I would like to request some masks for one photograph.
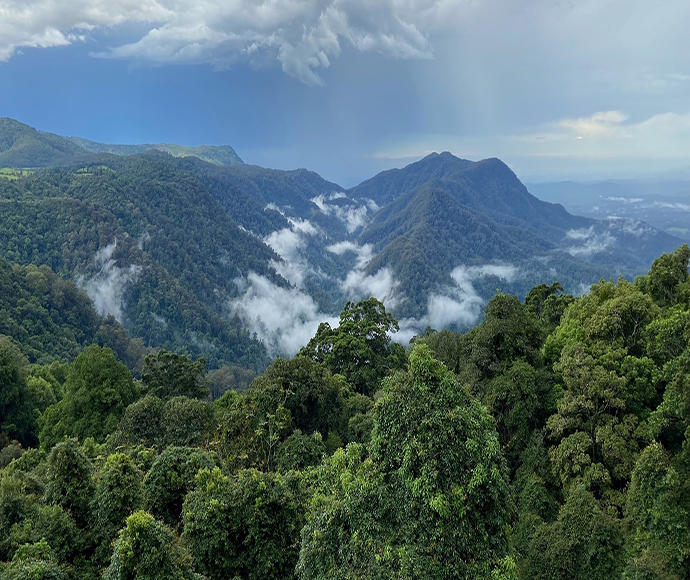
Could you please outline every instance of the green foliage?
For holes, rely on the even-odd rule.
[[[184,169],[188,162],[161,155],[143,155],[134,157],[93,159],[73,166],[41,172],[16,182],[0,181],[0,197],[4,211],[0,213],[0,254],[20,264],[47,264],[61,277],[81,280],[87,288],[102,288],[110,274],[128,282],[104,309],[117,315],[132,336],[142,339],[144,344],[207,359],[212,367],[231,363],[258,370],[267,365],[265,348],[244,329],[239,321],[225,314],[228,301],[237,296],[238,290],[234,282],[237,276],[255,272],[282,286],[287,284],[269,265],[276,256],[272,250],[251,234],[243,231],[223,209],[194,172]],[[113,347],[118,338],[107,327],[99,337],[105,345]],[[124,362],[124,353],[118,353]]]
[[[117,360],[112,350],[94,345],[84,350],[70,366],[64,387],[65,393],[61,401],[47,409],[42,419],[43,424],[40,435],[41,445],[47,449],[65,437],[94,438],[96,442],[101,443],[105,441],[106,436],[115,430],[128,405],[137,398],[138,392],[128,368]]]
[[[184,498],[187,493],[193,489],[196,474],[201,468],[211,469],[217,465],[212,456],[197,449],[180,447],[169,447],[157,457],[144,479],[144,502],[147,510],[171,527],[175,527],[180,523]]]
[[[516,297],[498,293],[488,304],[485,310],[485,319],[473,333],[468,359],[477,367],[481,378],[490,379],[502,374],[514,360],[522,360],[531,365],[539,364],[540,350],[545,334],[539,322],[533,314],[521,304]]]
[[[348,384],[339,376],[333,376],[326,366],[304,356],[298,356],[290,360],[278,359],[267,368],[264,374],[252,383],[249,394],[255,397],[262,408],[275,409],[282,400],[284,406],[290,413],[292,427],[307,433],[318,431],[325,437],[332,431],[342,433],[346,400],[350,394]]]
[[[237,577],[249,580],[281,580],[293,578],[299,551],[299,534],[304,521],[306,498],[302,477],[292,472],[285,475],[262,473],[254,470],[240,471],[232,479],[225,476],[217,468],[212,471],[202,470],[197,477],[197,488],[187,496],[184,506],[184,539],[191,552],[197,569],[213,580],[221,580]]]
[[[384,305],[374,297],[356,304],[348,302],[341,313],[339,326],[333,330],[328,323],[321,323],[316,334],[300,352],[300,355],[309,357],[316,361],[321,362],[335,374],[343,375],[356,392],[371,395],[380,389],[381,380],[390,373],[405,366],[404,351],[401,346],[392,342],[387,333],[399,330],[397,321],[385,309]]]
[[[162,400],[157,397],[147,395],[128,406],[123,415],[116,430],[109,439],[109,445],[112,450],[122,446],[134,446],[138,445],[149,446],[155,446],[161,442],[165,426],[162,423],[162,419],[164,404]]]
[[[204,399],[210,394],[205,377],[205,359],[194,361],[185,356],[161,350],[157,353],[148,355],[145,359],[142,374],[142,380],[146,388],[147,393],[165,400],[180,396]]]
[[[321,435],[318,431],[309,436],[296,429],[280,446],[277,452],[276,463],[276,470],[283,473],[295,470],[304,470],[310,467],[318,465],[322,460],[326,454],[326,446]]]
[[[115,538],[119,530],[123,527],[128,516],[143,506],[143,496],[142,475],[132,459],[125,454],[120,453],[109,456],[96,478],[96,490],[93,503],[95,533],[99,536],[104,554],[100,555],[100,559],[106,562],[110,559],[111,543]]]
[[[9,118],[3,117],[0,121],[0,167],[42,167],[63,161],[74,155],[85,152],[83,148],[67,139],[54,134],[37,131],[29,126]]]
[[[572,489],[554,524],[542,525],[535,535],[529,547],[529,559],[523,577],[538,580],[609,580],[613,578],[619,578],[623,567],[623,536],[618,523],[602,511],[593,496],[580,487]]]
[[[213,401],[219,398],[228,390],[242,391],[247,389],[256,375],[254,371],[233,365],[225,365],[220,368],[210,372],[206,376]]]
[[[654,443],[646,448],[639,456],[632,474],[627,499],[626,514],[633,529],[632,537],[633,555],[628,566],[628,577],[635,578],[631,571],[647,568],[651,568],[660,576],[683,578],[690,576],[690,509],[688,487],[683,481],[683,477],[672,465],[669,455],[660,444]]]
[[[11,340],[0,341],[0,398],[4,433],[0,433],[0,575],[4,578],[200,578],[195,571],[217,579],[285,578],[359,580],[470,579],[680,580],[690,576],[690,296],[683,251],[659,259],[653,272],[631,284],[624,281],[595,283],[589,295],[574,298],[563,295],[558,284],[537,286],[524,301],[500,293],[487,305],[484,322],[464,335],[429,330],[416,340],[408,359],[387,341],[394,321],[374,299],[346,307],[341,330],[323,327],[302,354],[291,360],[278,359],[244,391],[225,389],[250,375],[228,367],[204,379],[203,362],[165,352],[149,357],[144,374],[148,395],[138,400],[139,386],[110,350],[90,346],[71,364],[29,365]],[[44,432],[43,448],[31,449],[31,439],[10,440],[23,429],[31,436],[37,423],[58,442],[51,450]],[[211,403],[196,397],[208,397],[207,378],[221,396]]]
[[[655,260],[650,269],[649,273],[643,283],[645,290],[660,306],[667,306],[675,304],[683,286],[689,280],[688,267],[690,260],[690,247],[686,244],[673,252],[663,255]]]
[[[45,490],[45,499],[47,503],[58,505],[69,512],[76,523],[83,528],[89,523],[91,514],[91,503],[94,493],[93,468],[89,459],[79,447],[75,439],[69,439],[56,445],[52,449],[48,458],[47,484]]]
[[[164,429],[160,445],[164,447],[170,446],[195,447],[204,446],[210,439],[216,427],[216,412],[210,403],[181,396],[171,398],[166,402],[162,410],[162,425]]]
[[[138,510],[126,519],[126,525],[121,531],[114,547],[110,564],[104,575],[104,580],[188,580],[201,579],[192,571],[190,558],[187,552],[167,526],[154,518],[151,514]]]
[[[31,394],[27,387],[25,374],[26,364],[18,350],[6,337],[0,335],[0,438],[15,438],[27,444],[35,443],[36,419],[34,415]]]
[[[35,544],[22,546],[17,550],[3,576],[7,580],[67,580],[68,576],[58,564],[55,559],[51,551],[50,547],[45,540],[42,540]]]
[[[399,373],[388,380],[383,398],[377,403],[370,458],[353,471],[344,466],[335,478],[341,482],[328,496],[316,503],[302,536],[302,548],[298,570],[301,578],[360,578],[514,578],[508,543],[509,503],[508,481],[492,421],[486,410],[463,389],[448,370],[432,357],[427,345],[418,345],[412,350],[409,373]],[[342,465],[345,456],[339,451],[333,459]]]
[[[142,346],[138,341],[132,341],[122,327],[112,317],[105,319],[98,315],[87,295],[71,281],[61,279],[47,266],[21,266],[7,262],[0,257],[0,333],[9,336],[19,347],[24,356],[34,363],[46,364],[56,360],[68,362],[74,359],[85,346],[96,343],[113,348],[131,368],[136,368],[143,357]],[[17,247],[16,237],[5,230],[6,242]],[[4,236],[0,232],[0,246]]]

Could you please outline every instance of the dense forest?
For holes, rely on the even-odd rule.
[[[139,370],[126,360],[137,346],[114,341],[120,328],[111,319],[110,342],[103,340],[103,320],[82,304],[83,294],[44,268],[1,264],[0,415],[0,577],[10,579],[187,579],[230,580],[311,579],[678,580],[690,577],[690,248],[684,246],[657,259],[647,274],[634,280],[601,281],[580,297],[567,295],[559,283],[535,286],[523,300],[500,292],[487,305],[482,323],[465,334],[429,329],[406,350],[390,340],[399,324],[376,298],[345,305],[337,328],[325,323],[293,359],[277,359],[245,389],[232,388],[252,377],[228,366],[208,374],[203,360],[161,350],[142,350]]]

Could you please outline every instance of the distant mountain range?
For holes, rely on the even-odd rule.
[[[534,285],[559,280],[569,292],[580,292],[612,271],[630,278],[647,270],[653,258],[680,245],[682,241],[639,220],[578,218],[560,205],[537,200],[501,160],[466,161],[447,153],[433,154],[402,169],[388,170],[348,190],[307,170],[277,171],[243,164],[232,148],[186,148],[170,145],[111,146],[39,132],[14,120],[0,119],[0,257],[19,264],[45,264],[86,291],[101,314],[112,314],[132,336],[146,344],[208,358],[211,367],[233,362],[259,371],[273,355],[291,354],[308,341],[321,321],[333,320],[346,301],[376,296],[401,320],[401,337],[408,338],[428,327],[464,329],[476,323],[486,300],[498,290],[524,295]]]
[[[687,240],[690,239],[690,181],[638,179],[634,180],[601,181],[585,182],[548,182],[528,185],[531,191],[543,199],[562,204],[571,212],[599,219],[605,219],[613,216],[643,220],[658,228]]]
[[[122,145],[100,143],[77,137],[64,137],[50,133],[38,131],[29,126],[9,118],[0,118],[0,167],[40,168],[62,163],[76,156],[92,153],[109,153],[122,156],[132,155],[152,150],[168,153],[176,157],[185,157],[192,156],[217,165],[231,165],[243,163],[231,146],[208,146],[190,147],[167,143],[156,144]]]

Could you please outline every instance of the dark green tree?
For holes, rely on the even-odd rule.
[[[241,471],[233,478],[226,477],[217,469],[199,472],[197,488],[187,497],[184,507],[184,539],[189,546],[197,569],[213,580],[238,577],[248,580],[281,580],[293,578],[299,550],[299,535],[303,524],[307,500],[301,476],[295,472],[284,475],[263,473],[253,470]]]
[[[194,486],[195,477],[198,471],[204,468],[211,469],[217,465],[212,456],[197,449],[181,447],[169,447],[157,457],[144,479],[144,499],[147,510],[171,527],[176,527],[181,520],[182,508],[184,497]]]
[[[528,563],[521,577],[537,580],[609,580],[613,578],[620,578],[624,561],[623,538],[619,523],[602,511],[598,503],[592,495],[581,487],[575,487],[569,493],[565,504],[561,509],[557,521],[551,524],[545,524],[537,531],[530,545]]]
[[[36,422],[33,410],[31,395],[27,388],[25,373],[27,364],[15,346],[5,336],[0,336],[0,440],[3,435],[7,438],[17,439],[26,444],[35,443]]]
[[[50,547],[44,539],[39,542],[34,544],[27,544],[19,548],[14,555],[10,564],[4,572],[2,577],[6,580],[67,580],[68,576],[56,560],[52,552]]]
[[[335,374],[342,374],[357,392],[370,395],[380,389],[382,379],[392,372],[405,366],[404,348],[392,342],[389,334],[399,329],[398,323],[379,300],[372,298],[356,303],[348,302],[341,313],[339,326],[334,329],[327,323],[321,323],[316,334],[299,353],[323,363]]]
[[[510,506],[507,475],[493,423],[485,408],[458,384],[453,374],[432,357],[427,345],[416,345],[410,356],[410,372],[396,374],[387,381],[383,398],[377,403],[371,445],[371,457],[362,463],[348,465],[348,452],[338,451],[330,462],[334,475],[326,475],[326,492],[315,500],[313,511],[302,533],[302,543],[298,571],[301,579],[332,578],[344,579],[365,578],[452,579],[515,578],[515,567],[510,555],[508,540]]]
[[[189,555],[170,528],[155,519],[151,514],[139,510],[127,518],[126,525],[121,531],[114,547],[109,566],[102,577],[107,580],[201,580],[201,577],[193,572]]]
[[[142,380],[146,388],[147,394],[153,395],[165,400],[178,396],[193,398],[205,399],[209,397],[210,393],[205,376],[205,367],[206,363],[203,358],[193,361],[185,356],[161,350],[154,354],[149,354],[145,359],[142,374]]]
[[[111,554],[111,543],[115,538],[119,530],[124,526],[126,518],[134,512],[142,507],[143,497],[142,475],[132,459],[124,454],[118,453],[109,456],[101,470],[96,475],[96,490],[93,502],[93,509],[95,524],[94,531],[100,539],[100,544],[97,556],[101,562],[107,563]]]
[[[84,350],[70,366],[64,388],[65,394],[62,400],[47,409],[42,419],[43,424],[40,435],[42,447],[49,448],[66,437],[77,437],[81,439],[93,437],[96,442],[103,443],[107,435],[115,430],[128,405],[136,400],[138,393],[130,372],[125,365],[119,362],[111,349],[93,345]]]
[[[94,493],[93,470],[91,462],[78,445],[75,439],[69,439],[56,445],[52,450],[48,458],[47,481],[45,492],[45,502],[57,505],[68,511],[79,526],[83,528],[89,524],[91,513],[90,508]]]
[[[121,446],[131,446],[142,445],[152,447],[160,444],[164,432],[162,421],[164,402],[157,397],[147,395],[128,406],[116,430],[109,438],[109,445],[113,450]]]

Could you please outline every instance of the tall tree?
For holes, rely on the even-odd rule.
[[[345,579],[366,578],[453,579],[513,578],[515,568],[509,554],[508,531],[510,508],[507,476],[493,422],[485,408],[458,384],[453,374],[432,357],[427,345],[416,345],[410,356],[410,372],[397,374],[387,381],[384,395],[376,406],[370,458],[352,468],[347,466],[347,452],[337,452],[330,465],[341,473],[332,479],[337,489],[314,503],[315,509],[303,531],[298,571],[302,579],[331,578]]]
[[[41,445],[47,449],[65,437],[93,438],[99,443],[103,443],[107,435],[115,430],[128,405],[136,400],[138,393],[131,374],[125,365],[119,362],[111,349],[92,345],[83,351],[70,366],[64,388],[65,394],[62,400],[47,409],[42,419],[43,425],[40,435]]]
[[[392,371],[403,368],[405,364],[404,348],[392,342],[389,334],[399,329],[398,323],[379,300],[372,298],[356,303],[348,302],[341,313],[339,326],[334,329],[327,323],[321,323],[316,334],[299,353],[324,363],[333,374],[342,374],[357,392],[370,395],[380,389],[382,379]]]

